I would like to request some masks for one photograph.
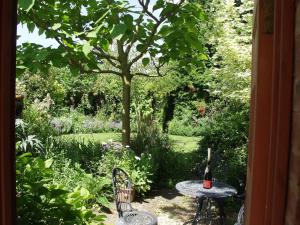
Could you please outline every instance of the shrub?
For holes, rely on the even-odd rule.
[[[175,135],[186,136],[199,136],[201,132],[201,122],[202,118],[199,115],[199,113],[196,106],[190,106],[191,102],[189,102],[181,105],[179,103],[175,108],[174,117],[168,124],[168,128],[169,134]]]
[[[201,128],[199,124],[192,122],[194,121],[187,122],[176,117],[168,123],[169,127],[169,134],[175,135],[186,136],[190,136],[188,137],[195,136],[199,136],[201,132]]]
[[[199,143],[199,151],[200,161],[202,161],[202,167],[204,170],[207,154],[207,148],[212,148],[212,169],[215,177],[231,184],[243,191],[245,183],[246,172],[248,132],[248,119],[249,121],[248,107],[242,104],[238,104],[237,102],[231,102],[231,104],[216,106],[222,108],[217,108],[216,110],[205,123],[201,134],[202,138]]]
[[[98,117],[93,117],[85,115],[80,112],[76,110],[71,110],[70,113],[66,114],[65,115],[60,117],[54,118],[51,120],[51,124],[58,134],[82,133],[90,133],[113,132],[120,132],[122,127],[122,123],[119,121],[106,119],[104,118],[99,119]]]
[[[104,153],[104,149],[100,143],[91,142],[91,141],[87,142],[79,141],[75,140],[53,139],[49,145],[45,146],[47,152],[49,157],[54,157],[64,159],[69,159],[73,165],[78,164],[86,171],[90,173],[94,172],[96,165],[102,157]]]
[[[96,222],[103,225],[104,217],[103,215],[96,216],[91,209],[86,207],[86,202],[92,197],[89,191],[82,187],[78,186],[72,191],[67,190],[62,184],[55,184],[52,182],[53,172],[52,167],[53,159],[49,159],[45,161],[38,157],[33,158],[29,152],[17,157],[16,166],[17,166],[16,171],[17,211],[17,224],[23,224],[21,225],[32,224],[91,224]]]
[[[26,124],[26,134],[29,135],[34,135],[43,143],[45,143],[51,136],[55,136],[55,131],[49,122],[51,117],[47,112],[46,110],[41,109],[36,105],[29,105],[23,112],[23,119]]]
[[[146,154],[151,154],[152,158],[153,180],[156,185],[162,187],[174,188],[175,184],[180,181],[186,179],[190,179],[194,178],[195,174],[195,170],[197,159],[197,152],[185,152],[182,150],[179,151],[175,150],[170,139],[168,135],[161,132],[158,128],[155,122],[150,120],[150,121],[142,123],[140,131],[133,137],[132,144],[132,148],[139,154],[143,153]]]
[[[113,167],[119,167],[123,169],[127,172],[133,183],[135,187],[136,192],[141,195],[143,195],[150,190],[152,182],[152,174],[153,176],[152,167],[153,165],[151,155],[147,154],[141,154],[139,158],[131,149],[127,148],[126,149],[122,148],[110,148],[103,157],[103,158],[100,162],[98,170],[99,173],[106,176],[110,179],[112,178],[111,175]]]
[[[78,186],[82,187],[89,191],[90,197],[88,201],[86,201],[86,205],[91,207],[96,204],[101,207],[103,206],[109,208],[110,204],[107,198],[111,199],[112,195],[111,180],[106,177],[102,177],[96,174],[88,173],[83,169],[79,163],[73,164],[69,159],[61,157],[58,154],[53,164],[53,182],[58,184],[63,183],[68,190],[74,190]]]

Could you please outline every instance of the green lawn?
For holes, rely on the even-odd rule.
[[[100,143],[105,142],[107,142],[110,138],[114,141],[121,141],[121,134],[119,133],[96,133],[92,134],[77,134],[63,135],[62,138],[68,140],[76,139],[77,140],[81,140],[85,142],[91,141]],[[197,146],[197,144],[200,138],[198,137],[189,137],[173,135],[169,135],[170,139],[172,142],[174,146],[174,150],[176,151],[183,152],[190,152],[196,150]]]
[[[66,140],[77,140],[85,142],[89,142],[90,141],[99,143],[106,142],[111,139],[111,140],[116,141],[121,141],[121,134],[119,133],[94,133],[92,134],[76,134],[62,135],[61,137]]]

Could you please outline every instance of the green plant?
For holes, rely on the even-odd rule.
[[[94,173],[89,173],[81,167],[80,163],[72,163],[70,159],[65,158],[61,155],[57,155],[53,167],[53,183],[63,183],[68,190],[72,190],[79,186],[88,190],[90,194],[90,198],[85,203],[85,205],[91,207],[95,204],[101,207],[103,206],[107,208],[111,208],[108,199],[112,199],[112,195],[111,180],[106,177],[100,176]]]
[[[131,149],[127,148],[123,149],[122,147],[120,148],[110,148],[103,157],[99,165],[98,172],[106,176],[111,179],[111,175],[113,167],[119,167],[123,169],[128,173],[130,178],[131,178],[134,185],[137,193],[143,195],[150,190],[152,182],[153,170],[152,158],[150,154],[142,154],[139,158]]]
[[[51,140],[48,144],[44,146],[46,152],[49,157],[59,156],[63,159],[68,159],[74,166],[77,162],[86,172],[94,172],[95,166],[101,158],[103,156],[104,152],[102,145],[99,143],[95,143],[90,141],[86,142],[82,140],[67,140],[56,138]]]
[[[202,162],[201,166],[204,170],[206,156],[207,152],[207,148],[212,148],[212,167],[214,176],[219,179],[227,182],[233,185],[243,192],[245,184],[247,155],[247,150],[249,119],[249,110],[247,104],[246,106],[238,102],[232,102],[229,104],[218,104],[216,110],[203,125],[203,129],[201,133],[202,138],[199,143],[199,152],[200,162]]]
[[[33,157],[29,152],[16,157],[16,180],[17,202],[17,224],[23,225],[30,224],[81,224],[103,224],[104,219],[103,215],[96,216],[91,209],[85,206],[85,202],[89,201],[91,196],[88,190],[82,187],[76,187],[73,191],[69,191],[61,184],[56,184],[52,182],[53,171],[52,169],[53,159],[48,159],[45,161],[38,157]]]
[[[34,135],[43,143],[45,143],[49,138],[50,137],[55,136],[55,131],[50,123],[50,119],[51,117],[46,110],[39,108],[38,105],[34,104],[29,106],[23,111],[23,119],[26,124],[26,133],[29,135]]]
[[[159,15],[150,11],[150,0],[139,1],[140,7],[135,7],[128,1],[86,0],[79,2],[71,2],[65,3],[42,1],[29,1],[33,4],[19,4],[18,14],[20,23],[27,24],[31,32],[36,27],[49,38],[55,38],[59,44],[58,48],[45,47],[27,42],[18,48],[18,70],[27,68],[33,71],[41,70],[46,72],[50,65],[61,67],[68,65],[75,74],[83,73],[90,74],[114,74],[122,79],[122,98],[123,116],[122,125],[123,137],[122,141],[124,145],[130,144],[130,100],[131,84],[133,77],[138,76],[158,77],[162,75],[164,65],[172,61],[180,60],[184,66],[192,62],[196,63],[200,60],[192,55],[185,56],[191,52],[197,52],[197,54],[204,55],[199,30],[203,28],[194,25],[206,19],[200,3],[182,0],[178,2],[158,0],[153,5],[153,11],[160,11]],[[112,51],[112,45],[116,45],[117,51]],[[146,67],[151,68],[140,71],[139,67]],[[84,4],[85,13],[80,13]],[[32,61],[36,62],[33,67]]]

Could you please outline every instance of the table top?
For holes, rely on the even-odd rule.
[[[213,186],[211,189],[207,189],[203,188],[202,180],[187,180],[176,184],[176,188],[181,194],[197,198],[198,197],[220,198],[224,198],[233,196],[233,195],[237,194],[237,190],[233,187],[229,185],[222,182],[217,181],[213,181]]]

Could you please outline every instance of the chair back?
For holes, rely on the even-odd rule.
[[[131,203],[132,199],[132,189],[133,187],[130,179],[127,173],[123,170],[119,168],[114,168],[112,174],[113,188],[116,205],[119,217],[123,217],[123,213],[132,211]]]

